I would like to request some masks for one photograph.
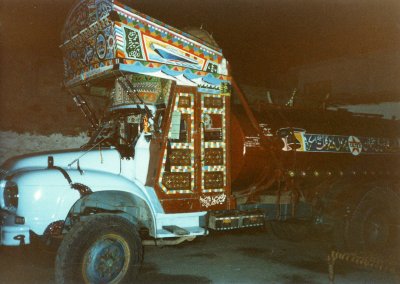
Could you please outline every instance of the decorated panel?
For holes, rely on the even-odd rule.
[[[74,38],[63,46],[64,64],[64,76],[66,80],[70,80],[84,74],[85,77],[93,76],[106,70],[111,69],[115,62],[114,58],[116,49],[115,44],[115,32],[112,23],[106,19],[96,24],[92,29],[86,31],[79,37]]]
[[[71,10],[67,18],[64,28],[62,36],[65,41],[74,36],[86,28],[107,16],[111,12],[113,3],[109,0],[85,0],[83,1],[79,1]]]
[[[191,150],[189,149],[171,149],[169,157],[170,165],[173,166],[191,166]]]
[[[216,97],[208,96],[204,98],[204,107],[207,108],[216,108],[218,109],[223,108],[223,98],[221,97]]]
[[[171,89],[171,81],[164,79],[150,76],[130,74],[125,76],[132,84],[137,92],[142,101],[147,104],[157,105],[162,104],[167,104]],[[136,104],[141,103],[137,98],[137,97],[127,93],[123,88],[119,81],[117,79],[115,82],[115,88],[111,94],[112,106],[116,106],[130,104]]]
[[[290,151],[295,149],[300,152],[318,152],[341,153],[349,153],[355,156],[366,154],[373,154],[396,153],[400,152],[399,142],[395,139],[371,137],[346,136],[341,135],[313,134],[305,133],[305,131],[295,131],[293,136],[291,135],[282,138],[284,144],[283,151]]]
[[[172,172],[165,172],[162,179],[162,184],[167,188],[173,188],[174,190],[178,190],[189,191],[192,189],[191,184],[191,180],[192,178],[190,173],[180,172],[176,172],[170,173]]]
[[[206,148],[204,152],[205,152],[204,159],[204,164],[207,166],[213,166],[220,165],[222,166],[224,162],[224,149],[222,148]]]
[[[228,94],[210,95],[212,94],[201,94],[201,122],[202,126],[201,131],[201,146],[202,168],[203,177],[202,178],[202,188],[204,193],[219,192],[225,192],[227,184],[226,181],[227,170],[226,149],[227,144],[226,101]]]
[[[171,111],[170,123],[167,128],[168,134],[167,140],[164,145],[166,150],[163,155],[159,184],[162,190],[168,194],[190,194],[194,193],[195,183],[195,143],[193,135],[194,129],[194,94],[188,93],[177,93]],[[175,176],[171,177],[171,174],[184,174],[185,178],[185,181],[190,181],[189,186],[184,187],[172,182],[172,180],[175,180]]]
[[[65,80],[67,86],[72,86],[86,81],[92,78],[109,74],[115,65],[124,71],[149,75],[177,81],[177,85],[199,86],[201,92],[214,93],[220,93],[220,84],[228,80],[227,62],[223,57],[220,49],[209,45],[201,40],[138,12],[120,3],[109,0],[81,0],[71,11],[64,26],[62,47],[64,56]]]
[[[113,22],[107,18],[113,6],[112,2],[108,0],[86,0],[78,2],[74,8],[70,12],[67,18],[62,35],[63,39],[63,44],[62,46],[64,58],[64,76],[66,81],[74,80],[78,81],[105,71],[111,69],[116,62],[114,61],[115,57],[116,47],[115,32]],[[80,79],[79,76],[85,76]]]
[[[122,39],[126,39],[128,34],[132,34],[130,38],[135,38],[133,42],[136,48],[137,53],[142,53],[140,57],[131,57],[126,44],[120,46],[118,55],[124,58],[133,58],[142,59],[146,58],[149,61],[164,63],[180,66],[187,67],[212,73],[221,73],[224,64],[222,54],[219,49],[210,47],[200,40],[192,38],[191,36],[159,22],[145,15],[139,13],[126,6],[122,7],[114,4],[114,9],[118,14],[120,18],[120,22],[118,23],[120,35]]]
[[[217,189],[224,187],[224,172],[220,171],[216,172],[205,172],[204,175],[204,187],[206,190]]]

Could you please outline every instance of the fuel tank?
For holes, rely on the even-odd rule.
[[[271,181],[277,171],[293,177],[298,176],[317,176],[321,177],[336,175],[398,175],[400,163],[399,155],[400,127],[399,121],[383,119],[375,115],[355,114],[345,111],[330,111],[319,109],[293,108],[272,105],[253,112],[258,122],[261,132],[257,131],[250,121],[242,107],[238,106],[232,106],[231,125],[232,132],[231,143],[231,161],[232,187],[233,191],[251,187],[256,187],[264,185]]]

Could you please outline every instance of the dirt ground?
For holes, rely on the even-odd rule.
[[[142,269],[138,279],[138,283],[285,283],[328,283],[327,263],[326,258],[330,246],[328,242],[319,240],[304,241],[299,243],[288,242],[279,240],[267,232],[256,230],[248,230],[236,232],[215,232],[206,237],[199,238],[189,243],[184,243],[177,246],[161,247],[145,247],[145,257]],[[54,283],[53,268],[55,255],[31,247],[22,249],[0,248],[0,283]],[[335,283],[400,283],[400,279],[390,274],[362,269],[349,264],[339,263],[335,266],[336,274]]]

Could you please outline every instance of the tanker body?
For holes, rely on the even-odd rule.
[[[232,127],[236,133],[231,137],[232,145],[232,190],[237,198],[238,208],[243,210],[251,208],[262,208],[273,232],[280,237],[293,240],[299,240],[307,236],[310,230],[331,231],[335,238],[335,243],[340,246],[358,250],[378,250],[399,245],[399,177],[400,161],[399,157],[400,127],[399,121],[383,119],[375,115],[351,113],[343,110],[335,111],[269,105],[265,105],[256,111],[244,106],[232,106]]]
[[[265,169],[277,170],[278,169],[292,177],[301,177],[325,175],[331,176],[335,175],[380,174],[397,174],[399,160],[397,155],[400,132],[399,121],[384,120],[377,116],[365,114],[356,114],[341,110],[333,111],[317,109],[297,108],[274,105],[265,105],[263,110],[253,111],[260,129],[255,128],[251,123],[243,107],[237,105],[232,108],[231,128],[235,130],[231,138],[232,148],[232,188],[236,191],[250,187],[252,183],[262,181],[268,183],[269,178],[273,178],[273,171],[266,174]]]

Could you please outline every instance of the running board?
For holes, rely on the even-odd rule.
[[[188,235],[190,234],[190,232],[182,228],[175,225],[170,225],[172,226],[163,226],[162,228],[167,231],[174,234],[179,236]]]

